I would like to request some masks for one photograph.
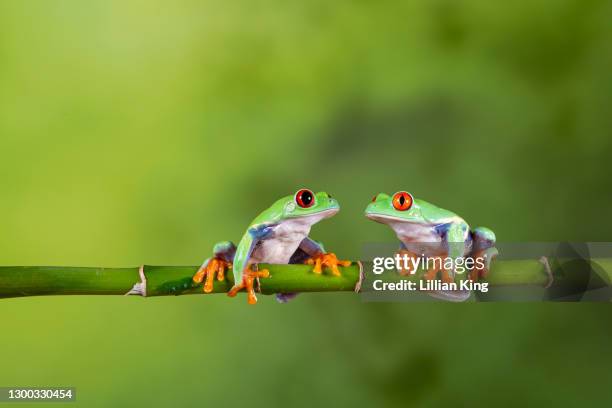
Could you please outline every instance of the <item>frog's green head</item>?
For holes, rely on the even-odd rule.
[[[380,223],[391,225],[400,222],[419,223],[424,221],[420,206],[415,201],[410,193],[403,191],[399,191],[392,196],[382,193],[375,196],[372,201],[367,207],[365,211],[366,217]]]
[[[328,218],[336,214],[340,209],[338,202],[327,193],[323,192],[314,193],[310,190],[306,189],[301,189],[294,194],[281,198],[272,205],[268,211],[272,212],[272,217],[278,221],[292,219],[302,219],[310,224],[313,224],[325,218]]]

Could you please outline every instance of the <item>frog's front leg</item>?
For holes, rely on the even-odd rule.
[[[249,304],[257,304],[257,298],[255,294],[255,289],[254,285],[255,281],[261,278],[268,278],[270,275],[267,269],[258,270],[256,265],[249,264],[243,271],[242,276],[240,282],[235,284],[228,293],[228,296],[235,297],[237,293],[244,289],[247,294],[247,299]]]
[[[268,278],[270,275],[268,269],[258,270],[256,265],[253,270],[253,262],[251,258],[254,250],[262,240],[267,238],[273,234],[275,224],[262,224],[249,228],[243,236],[235,252],[233,265],[234,285],[228,293],[228,296],[233,297],[240,291],[244,289],[247,293],[248,304],[257,304],[257,299],[255,292],[254,282],[259,280],[259,278]]]
[[[454,282],[454,271],[449,269],[442,268],[441,271],[441,278],[442,282],[446,283],[450,283]]]
[[[475,261],[480,258],[479,266],[475,266],[470,273],[470,278],[473,282],[486,277],[488,273],[492,259],[498,255],[498,251],[495,247],[496,239],[495,233],[490,229],[483,227],[477,227],[472,232],[473,247],[471,255]]]
[[[203,286],[204,293],[210,293],[213,289],[213,283],[216,275],[217,281],[223,281],[225,278],[225,271],[232,268],[232,263],[236,251],[236,247],[231,241],[224,241],[216,244],[213,249],[213,257],[205,260],[203,264],[193,277],[193,282],[200,283],[206,279],[206,280]]]
[[[465,256],[466,240],[469,232],[466,224],[462,223],[454,223],[449,225],[448,229],[446,232],[446,239],[448,246],[448,251],[447,255],[451,260],[456,260]],[[466,290],[438,290],[430,292],[431,296],[444,300],[458,302],[464,301],[470,297],[470,291]],[[443,282],[449,283],[454,282],[456,273],[454,269],[448,270],[447,271],[443,264],[441,272]]]
[[[314,265],[313,272],[317,274],[322,274],[323,267],[328,267],[331,269],[333,276],[342,276],[337,266],[342,266],[346,267],[351,265],[351,261],[345,260],[339,260],[334,253],[326,253],[324,249],[323,245],[307,237],[300,244],[299,249],[303,251],[310,256],[305,262],[307,265]]]

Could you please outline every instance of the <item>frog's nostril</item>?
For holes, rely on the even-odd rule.
[[[331,199],[333,197],[329,194],[327,194],[327,197]]]

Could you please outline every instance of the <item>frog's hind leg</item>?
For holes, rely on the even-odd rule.
[[[298,293],[277,293],[275,296],[277,301],[280,303],[287,303],[292,300],[300,294]]]
[[[302,249],[298,247],[296,251],[291,257],[289,263],[290,264],[304,264],[310,257],[311,259],[311,255]]]
[[[486,277],[489,271],[491,262],[498,253],[497,249],[495,248],[496,238],[495,233],[487,227],[476,227],[471,233],[473,244],[471,255],[476,262],[474,267],[470,273],[470,278],[473,282]]]
[[[466,248],[466,240],[468,232],[466,224],[455,223],[450,225],[446,233],[446,237],[448,244],[448,249],[444,256],[444,261],[441,266],[442,282],[447,285],[442,286],[442,290],[434,290],[429,292],[430,296],[447,301],[460,302],[467,300],[471,296],[471,292],[468,290],[459,289],[455,281],[457,271],[454,265],[446,265],[446,260],[451,259],[455,260],[464,256]]]
[[[204,293],[212,293],[215,276],[219,282],[225,280],[225,271],[232,268],[232,263],[236,251],[236,247],[231,241],[224,241],[216,244],[213,249],[213,257],[206,259],[192,279],[194,283],[200,283],[206,279],[203,287]]]
[[[289,264],[302,264],[306,263],[311,256],[319,254],[324,252],[324,248],[322,244],[307,237],[300,245],[293,254],[290,259]],[[276,299],[279,303],[287,303],[292,300],[300,294],[291,292],[289,293],[278,293],[275,295]]]

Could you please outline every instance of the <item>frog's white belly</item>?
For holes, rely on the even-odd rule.
[[[409,251],[420,255],[431,256],[435,256],[444,255],[448,250],[447,243],[436,229],[436,224],[422,224],[401,222],[390,224],[399,239]]]
[[[432,256],[445,254],[445,244],[439,234],[432,228],[412,228],[408,233],[397,233],[398,238],[408,250],[419,255]]]
[[[258,263],[287,264],[292,256],[296,251],[303,240],[309,236],[311,226],[296,219],[295,221],[288,221],[284,222],[275,228],[271,236],[259,242],[256,247],[251,256],[251,263]]]
[[[397,235],[400,240],[405,243],[411,242],[420,243],[435,243],[440,244],[442,241],[440,234],[433,228],[427,228],[423,227],[421,228],[413,228],[407,231],[398,232]]]

